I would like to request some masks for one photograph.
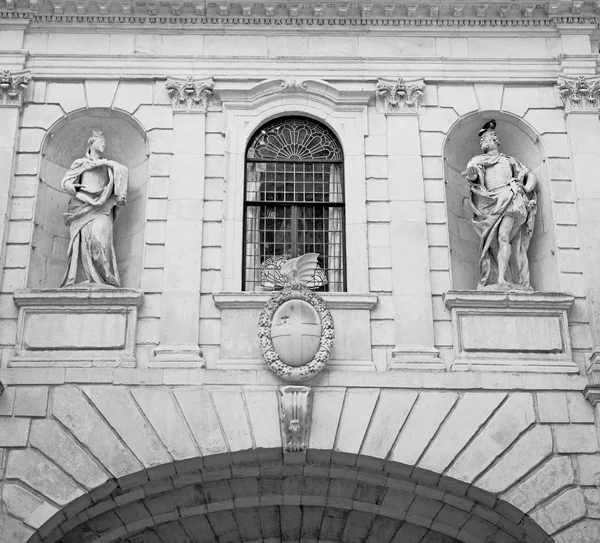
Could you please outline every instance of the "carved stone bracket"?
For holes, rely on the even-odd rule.
[[[213,78],[201,79],[195,79],[190,76],[185,79],[173,78],[168,78],[165,85],[168,94],[172,101],[174,111],[206,113],[208,104],[213,94],[214,82]]]
[[[592,78],[587,78],[583,75],[576,78],[559,77],[557,82],[560,96],[567,114],[573,112],[598,112],[600,109],[600,78],[596,77]]]
[[[30,81],[30,72],[26,71],[13,73],[7,70],[0,73],[0,107],[21,107]]]
[[[377,95],[380,97],[384,105],[384,110],[387,115],[407,114],[416,114],[424,93],[425,85],[422,79],[407,82],[402,77],[397,80],[398,81],[379,79],[376,88]]]
[[[302,459],[306,453],[308,443],[310,427],[311,401],[312,401],[311,388],[303,386],[286,386],[279,389],[279,408],[283,448],[284,456],[287,460]]]

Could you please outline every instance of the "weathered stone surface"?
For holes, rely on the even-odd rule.
[[[244,393],[253,436],[257,447],[277,447],[281,445],[281,441],[279,427],[280,423],[276,392],[262,389],[250,390],[246,389]]]
[[[81,442],[87,446],[90,450],[104,465],[112,474],[118,477],[142,470],[142,465],[132,453],[122,445],[112,429],[104,422],[93,408],[85,399],[81,391],[71,386],[65,386],[55,390],[53,398],[53,413],[75,436]]]
[[[73,483],[71,479],[57,467],[49,462],[39,453],[29,449],[25,450],[14,449],[9,455],[6,471],[6,477],[20,479],[52,501],[61,505],[65,505],[85,492]]]
[[[253,444],[244,404],[244,400],[241,393],[236,391],[217,390],[212,393],[212,397],[229,447],[232,451],[249,449],[252,448]]]
[[[153,431],[139,411],[125,387],[90,387],[83,390],[93,402],[109,423],[114,428],[136,456],[146,466],[153,466],[167,463],[171,460],[166,453],[162,443],[158,440]]]
[[[537,514],[544,514],[547,518],[550,524],[550,533],[554,533],[563,527],[584,516],[587,510],[585,501],[582,490],[578,488],[574,488],[563,493],[541,509],[532,515],[535,521]]]
[[[414,466],[419,459],[450,410],[456,402],[458,397],[456,394],[448,392],[422,392],[411,412],[407,422],[402,429],[398,440],[392,452],[391,459]],[[385,434],[386,429],[380,429]]]
[[[196,456],[198,452],[184,420],[176,406],[169,390],[153,388],[132,389],[132,393],[136,401],[151,424],[169,453],[177,460],[188,458]]]
[[[196,390],[176,390],[174,394],[180,406],[188,424],[203,455],[216,454],[229,451],[228,450],[223,434],[208,391],[204,389]]]
[[[15,519],[3,514],[0,514],[0,543],[8,543],[25,542],[33,533],[35,531],[27,527],[22,523]]]
[[[377,400],[379,395],[379,389],[348,389],[346,396],[338,430],[338,435],[335,446],[336,450],[349,453],[358,453],[360,448]]]
[[[554,426],[554,432],[556,443],[557,451],[563,453],[590,453],[598,451],[598,439],[595,425],[578,425],[566,425]]]
[[[27,439],[29,434],[30,424],[31,421],[27,419],[15,418],[8,418],[2,417],[0,420],[0,447],[23,447],[27,445]]]
[[[569,422],[569,413],[567,403],[567,398],[565,394],[560,392],[543,392],[541,393],[537,393],[538,409],[540,420],[540,422]]]
[[[464,393],[455,409],[432,443],[419,463],[419,467],[441,473],[454,459],[461,449],[465,446],[475,433],[485,422],[490,415],[507,395],[502,393]]]
[[[109,474],[99,467],[96,462],[55,420],[34,420],[32,425],[30,445],[38,449],[81,484],[89,489],[94,489],[108,479]]]
[[[586,520],[578,523],[553,537],[556,543],[588,543],[598,541],[600,541],[600,522],[596,520]]]
[[[394,444],[400,430],[404,424],[417,397],[417,393],[398,390],[387,390],[383,389],[381,393],[362,446],[361,453],[371,456],[386,458]],[[392,460],[399,461],[392,454]]]
[[[41,505],[45,502],[42,499],[30,492],[30,491],[19,485],[11,483],[6,483],[2,491],[2,499],[7,508],[9,513],[22,519],[26,519],[30,515]]]
[[[521,478],[547,456],[552,454],[553,441],[550,426],[536,426],[519,439],[511,449],[482,477],[476,482],[477,486],[496,494],[503,491]]]
[[[310,448],[319,449],[329,449],[333,448],[334,443],[345,396],[345,391],[338,389],[328,387],[327,389],[316,389],[313,393],[313,422],[311,426],[311,433],[309,439]]]
[[[46,416],[47,405],[48,401],[48,387],[18,387],[16,390],[15,415],[19,416],[42,417]]]
[[[513,489],[501,497],[524,512],[528,512],[537,504],[545,500],[544,498],[554,493],[565,486],[573,484],[575,477],[575,473],[570,458],[563,456],[553,458]]]

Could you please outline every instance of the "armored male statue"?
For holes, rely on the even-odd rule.
[[[68,248],[68,266],[60,287],[75,285],[79,261],[81,261],[87,282],[120,287],[120,280],[113,242],[113,225],[119,208],[125,204],[128,185],[128,168],[120,164],[101,157],[105,149],[105,139],[102,132],[94,131],[88,141],[85,157],[75,160],[62,180],[62,187],[71,197],[67,213],[64,214],[65,223],[70,226],[70,240]]]
[[[530,170],[514,158],[499,152],[500,140],[495,130],[497,121],[489,120],[479,132],[480,144],[484,154],[473,157],[468,163],[464,175],[469,183],[471,195],[472,223],[480,238],[479,259],[480,278],[478,288],[530,290],[529,268],[527,256],[527,252],[533,232],[536,209],[536,177]]]

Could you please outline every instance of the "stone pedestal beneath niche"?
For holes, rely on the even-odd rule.
[[[9,362],[9,366],[84,366],[112,366],[135,367],[135,343],[138,309],[143,301],[143,292],[132,289],[84,286],[61,289],[21,289],[14,292],[13,298],[19,309],[15,357]]]
[[[452,290],[444,293],[444,303],[452,312],[453,339],[456,358],[452,366],[453,370],[577,373],[580,368],[573,362],[568,329],[568,312],[575,300],[571,294],[513,291],[478,291]]]

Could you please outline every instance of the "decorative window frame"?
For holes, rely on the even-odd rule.
[[[343,148],[344,157],[346,216],[346,246],[347,292],[362,293],[368,291],[368,265],[365,159],[365,137],[368,132],[367,108],[375,99],[374,90],[348,84],[344,89],[321,80],[289,80],[278,78],[264,81],[248,88],[217,89],[222,105],[222,133],[225,138],[225,175],[226,187],[222,261],[224,291],[242,291],[243,215],[245,153],[250,138],[261,125],[277,117],[291,115],[305,116],[322,122],[334,132]]]

